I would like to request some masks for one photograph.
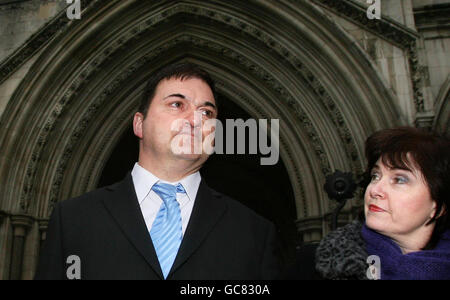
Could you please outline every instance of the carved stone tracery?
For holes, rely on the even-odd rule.
[[[414,100],[416,112],[420,113],[425,111],[423,90],[424,84],[424,73],[423,68],[420,64],[418,57],[417,43],[420,36],[417,32],[388,20],[383,17],[379,20],[368,20],[366,13],[366,8],[361,4],[351,1],[345,0],[341,1],[331,0],[312,0],[317,4],[326,8],[334,11],[339,15],[369,31],[375,34],[382,39],[386,40],[402,49],[407,53],[411,72],[411,81],[413,89]],[[290,0],[295,2],[296,0]]]

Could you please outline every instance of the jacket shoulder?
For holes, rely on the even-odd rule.
[[[99,206],[103,200],[112,197],[114,191],[118,190],[123,182],[123,181],[107,186],[101,187],[85,193],[78,196],[63,200],[56,204],[64,211],[74,213],[81,211],[85,212],[89,209],[92,209]]]

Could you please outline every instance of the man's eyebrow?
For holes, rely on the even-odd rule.
[[[164,100],[171,97],[176,97],[184,99],[186,99],[186,96],[182,94],[176,93],[177,94],[172,94],[165,97],[162,99]]]
[[[176,93],[177,94],[172,94],[167,96],[162,99],[165,100],[172,97],[176,97],[184,99],[188,99],[189,100],[186,96],[182,94]],[[201,106],[206,106],[211,107],[216,110],[217,110],[217,108],[215,104],[209,101],[205,101]]]
[[[216,110],[217,110],[217,108],[215,104],[209,101],[205,101],[203,104],[203,106],[207,106],[211,107]]]

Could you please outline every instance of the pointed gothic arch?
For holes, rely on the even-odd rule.
[[[158,68],[175,61],[193,61],[209,71],[217,81],[219,91],[234,101],[254,118],[280,119],[280,155],[287,169],[294,193],[299,230],[303,232],[305,241],[319,240],[327,224],[323,217],[333,208],[322,188],[326,175],[338,169],[360,174],[365,164],[362,146],[366,137],[377,129],[397,124],[399,118],[393,95],[378,76],[375,69],[354,41],[319,10],[307,1],[198,1],[113,1],[91,1],[79,21],[71,21],[58,32],[40,55],[12,97],[2,117],[0,160],[0,177],[8,179],[0,208],[12,215],[23,215],[32,219],[31,223],[45,222],[56,202],[85,192],[95,187],[106,160],[129,123],[138,103],[146,78]]]

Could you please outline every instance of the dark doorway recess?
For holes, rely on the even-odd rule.
[[[210,187],[237,200],[273,222],[277,227],[280,239],[281,257],[287,264],[294,258],[297,239],[297,231],[295,226],[296,214],[294,195],[286,169],[281,159],[274,165],[260,165],[261,154],[213,154],[201,169],[202,177]],[[108,185],[121,180],[133,167],[138,158],[138,142],[130,125],[115,148],[105,166],[97,187]],[[219,111],[219,119],[225,127],[226,119],[240,119],[247,120],[252,117],[232,101],[220,96]],[[247,143],[249,133],[247,129],[246,136]]]

